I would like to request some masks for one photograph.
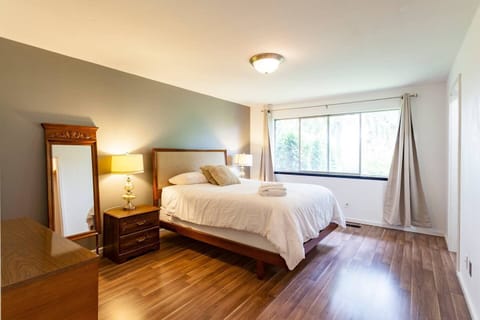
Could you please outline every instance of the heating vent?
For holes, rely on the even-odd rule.
[[[346,226],[349,227],[357,228],[361,228],[361,225],[353,223],[346,223]]]

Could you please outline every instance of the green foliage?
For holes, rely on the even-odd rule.
[[[289,132],[276,138],[280,140],[276,144],[276,169],[281,171],[282,170],[291,170],[296,171],[298,170],[299,156],[299,147],[298,138],[293,132]]]

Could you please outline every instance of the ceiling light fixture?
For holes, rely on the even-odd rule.
[[[268,74],[274,72],[285,59],[282,55],[275,53],[260,53],[262,54],[257,54],[251,57],[249,61],[252,66],[259,72],[264,74]]]

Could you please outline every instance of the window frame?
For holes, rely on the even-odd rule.
[[[396,107],[373,108],[372,110],[364,110],[345,112],[339,112],[318,114],[314,114],[302,116],[275,117],[272,119],[273,123],[273,146],[272,150],[274,170],[274,174],[307,176],[313,176],[337,178],[376,180],[388,181],[388,176],[364,175],[361,174],[362,170],[362,113],[372,113],[390,111],[401,111],[400,106]],[[359,150],[358,167],[359,171],[358,174],[353,173],[349,173],[326,171],[317,171],[301,170],[302,138],[301,139],[302,119],[327,117],[327,170],[330,170],[330,117],[335,116],[342,116],[344,115],[359,115],[359,141],[358,146]],[[276,137],[276,126],[278,120],[292,120],[294,119],[298,120],[298,135],[299,139],[298,144],[298,171],[276,170],[275,165]]]

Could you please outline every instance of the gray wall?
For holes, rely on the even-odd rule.
[[[100,163],[108,155],[127,152],[144,154],[145,173],[134,176],[136,203],[152,203],[151,147],[197,148],[226,148],[230,153],[249,152],[250,116],[248,107],[171,86],[136,76],[0,38],[0,109],[1,213],[3,220],[26,215],[46,225],[47,218],[46,169],[42,122],[82,125],[94,125],[98,127],[98,148]],[[104,171],[99,175],[101,210],[122,204],[124,177],[109,174]]]

